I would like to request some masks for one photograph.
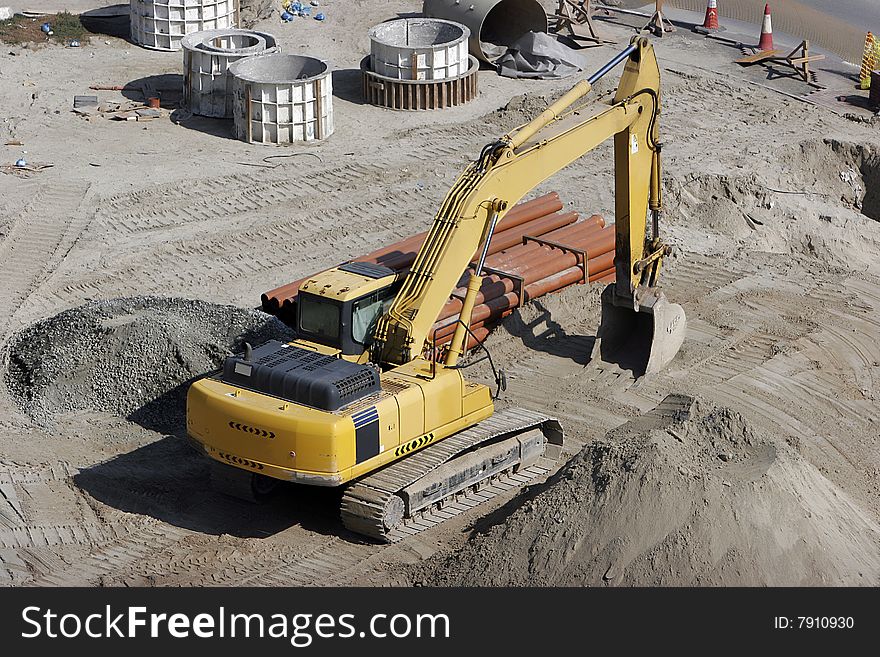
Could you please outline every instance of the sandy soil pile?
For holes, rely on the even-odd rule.
[[[533,490],[531,498],[507,517],[503,508],[488,520],[499,524],[473,536],[464,547],[433,563],[420,582],[433,585],[876,585],[880,580],[880,554],[875,543],[879,525],[786,443],[756,431],[742,416],[728,409],[690,403],[691,398],[671,395],[657,409],[611,432],[603,439],[589,444],[546,484]]]
[[[667,204],[672,230],[683,243],[702,245],[706,253],[724,253],[744,246],[747,250],[805,256],[825,267],[845,267],[860,270],[877,270],[876,257],[880,249],[880,198],[877,191],[880,180],[880,150],[873,144],[859,144],[836,139],[812,139],[780,149],[779,154],[785,168],[781,175],[765,172],[732,172],[728,174],[695,174],[667,180]]]
[[[281,4],[272,0],[246,0],[240,3],[240,7],[242,26],[246,28],[252,28],[258,21],[270,17],[276,11],[276,7],[280,11]]]
[[[61,413],[89,409],[112,412],[124,416],[137,412],[146,405],[165,406],[163,414],[168,414],[167,394],[182,398],[185,391],[176,389],[191,378],[218,367],[228,350],[240,348],[245,340],[258,344],[271,338],[290,334],[287,328],[274,318],[260,312],[190,300],[144,297],[91,303],[59,314],[32,326],[16,335],[8,347],[6,380],[13,397],[23,410],[43,425]]]

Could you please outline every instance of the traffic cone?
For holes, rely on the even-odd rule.
[[[772,33],[772,22],[769,4],[766,4],[764,14],[761,34],[758,49],[761,51],[769,51],[774,49]]]
[[[866,90],[870,88],[871,78],[871,73],[874,69],[876,65],[876,47],[874,35],[869,31],[866,37],[865,48],[859,76],[861,89]]]
[[[704,29],[715,30],[719,29],[718,15],[717,4],[717,0],[708,0],[708,3],[703,27]]]

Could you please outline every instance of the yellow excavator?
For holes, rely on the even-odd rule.
[[[657,283],[662,262],[669,249],[659,237],[660,194],[659,69],[650,41],[640,37],[593,76],[575,86],[534,120],[484,147],[477,160],[468,165],[448,193],[410,270],[404,275],[371,263],[349,262],[310,278],[299,289],[296,312],[297,339],[288,343],[272,341],[226,358],[222,369],[193,382],[187,396],[187,432],[213,462],[212,483],[219,490],[254,500],[266,495],[279,480],[319,486],[344,486],[340,516],[347,528],[381,541],[394,541],[423,530],[504,490],[504,482],[520,484],[542,472],[562,454],[563,430],[556,419],[524,409],[495,410],[488,386],[466,380],[459,365],[489,243],[499,219],[535,186],[613,136],[615,169],[616,281],[603,291],[603,313],[593,357],[642,373],[656,372],[673,358],[683,340],[685,317],[681,307],[667,302]],[[437,360],[429,340],[430,328],[482,244],[482,249],[469,282],[455,334],[443,361]],[[625,67],[614,99],[599,112],[588,113],[589,105],[577,106],[597,80],[625,61]],[[647,235],[649,211],[653,230]]]

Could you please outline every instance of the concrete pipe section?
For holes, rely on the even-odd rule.
[[[130,35],[133,42],[146,48],[169,51],[180,50],[183,37],[194,32],[237,27],[237,0],[130,0]]]
[[[547,16],[541,4],[536,0],[424,0],[423,14],[428,17],[445,19],[463,24],[471,31],[469,46],[471,54],[484,61],[491,64],[505,53],[508,47],[528,32],[547,32],[548,28]]]
[[[468,54],[468,40],[471,32],[461,24],[439,19],[412,18],[395,20],[379,24],[370,30],[371,48],[371,71],[391,79],[412,80],[442,80],[455,77],[467,72],[469,67]]]
[[[412,18],[388,21],[370,29],[371,53],[361,63],[364,99],[371,104],[396,110],[427,110],[458,106],[471,100],[477,95],[477,76],[479,61],[468,53],[469,29],[459,23],[440,19]]]
[[[279,51],[274,36],[266,33],[235,29],[199,31],[182,38],[184,81],[184,107],[194,114],[217,118],[233,118],[232,76],[227,72],[230,65],[240,59],[258,54]]]
[[[333,132],[332,82],[330,68],[325,61],[309,56],[276,53],[243,58],[230,65],[229,72],[233,78],[233,107],[234,133],[237,138],[250,143],[279,144],[327,139]]]

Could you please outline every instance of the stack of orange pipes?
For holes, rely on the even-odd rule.
[[[563,205],[557,193],[551,193],[517,205],[499,222],[489,246],[486,266],[489,270],[480,289],[471,319],[468,349],[485,339],[492,327],[523,303],[574,284],[583,283],[586,269],[588,282],[610,283],[614,277],[613,265],[615,238],[613,226],[606,227],[603,217],[596,215],[580,220],[576,212],[561,212]],[[412,264],[427,234],[421,233],[353,260],[384,265],[398,272],[407,271]],[[463,277],[433,326],[430,336],[436,346],[441,347],[451,341],[458,320],[469,270]],[[293,312],[299,287],[309,276],[262,294],[263,310],[290,323],[294,320]]]

